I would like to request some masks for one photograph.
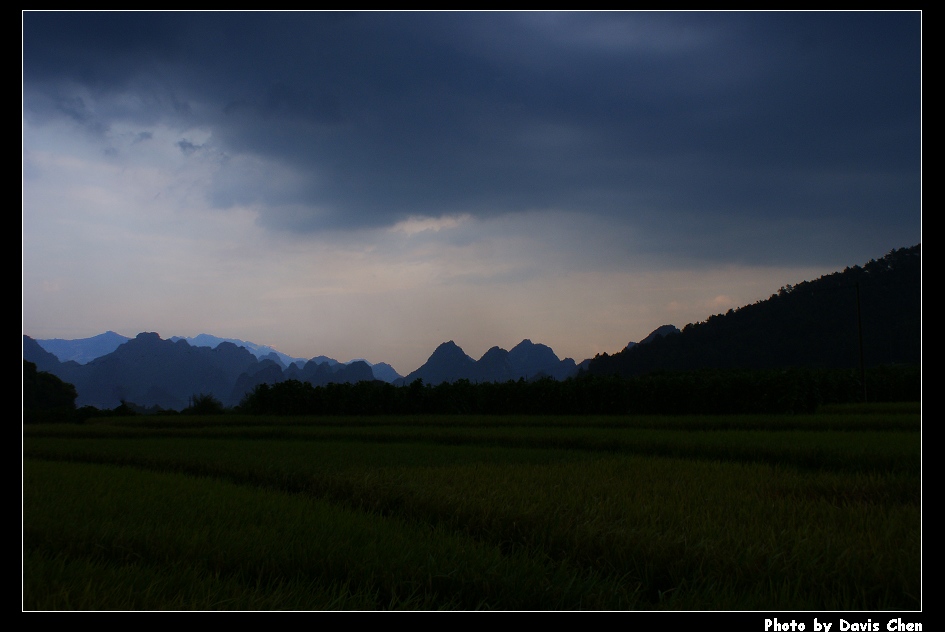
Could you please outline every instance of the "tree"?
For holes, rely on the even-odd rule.
[[[23,385],[23,411],[24,423],[53,422],[70,422],[75,420],[75,402],[77,395],[74,385],[64,382],[59,378],[47,372],[38,371],[35,363],[24,360]]]
[[[190,406],[182,411],[182,414],[206,415],[221,414],[224,412],[224,407],[221,401],[216,399],[212,394],[194,394],[190,398]]]

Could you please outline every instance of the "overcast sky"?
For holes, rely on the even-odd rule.
[[[389,362],[403,375],[419,367],[442,341],[453,340],[476,360],[493,345],[509,349],[526,337],[577,361],[636,342],[662,324],[682,326],[768,297],[783,285],[815,278],[921,242],[921,12],[504,13],[28,12],[22,14],[23,333],[36,338],[84,338],[110,330],[129,336],[153,330],[165,338],[206,333],[268,344],[289,355]]]

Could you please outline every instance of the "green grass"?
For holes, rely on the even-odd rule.
[[[31,517],[23,532],[28,561],[38,562],[38,569],[26,563],[26,607],[66,607],[77,602],[96,609],[175,608],[182,607],[204,609],[269,606],[314,609],[329,607],[486,609],[497,603],[518,609],[630,605],[617,585],[522,552],[505,554],[498,547],[410,521],[342,508],[302,495],[180,475],[101,465],[26,461],[24,512]]]
[[[319,419],[197,418],[110,419],[83,425],[24,428],[24,609],[483,609],[914,610],[920,608],[921,523],[920,434],[918,416],[899,409],[874,412],[857,409],[808,417],[540,418],[455,417]]]

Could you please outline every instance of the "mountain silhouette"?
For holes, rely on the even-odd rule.
[[[394,384],[411,384],[415,379],[422,379],[424,383],[434,385],[446,382],[451,383],[461,379],[476,383],[539,379],[545,376],[560,380],[577,374],[577,367],[573,359],[560,360],[550,347],[526,339],[508,351],[495,346],[490,349],[476,362],[452,341],[442,343],[421,367]]]
[[[85,364],[94,359],[112,352],[130,339],[110,330],[104,333],[88,338],[71,340],[57,339],[39,340],[35,341],[44,349],[53,354],[62,362],[74,361],[80,364]]]
[[[679,329],[673,325],[664,325],[659,327],[648,335],[638,343],[636,342],[630,342],[626,345],[625,350],[633,347],[639,344],[645,344],[668,335],[679,333]]]
[[[419,368],[395,383],[408,384],[420,378],[426,384],[437,384],[445,382],[452,382],[462,379],[469,379],[477,363],[463,351],[454,341],[450,340],[439,345],[427,361]]]
[[[60,359],[41,345],[35,340],[25,335],[23,337],[23,359],[36,365],[38,371],[54,373],[59,370],[61,363]],[[77,364],[73,360],[72,364]]]
[[[559,359],[550,347],[526,339],[508,351],[493,346],[476,362],[451,340],[440,344],[422,367],[402,378],[389,381],[397,385],[413,384],[418,379],[430,385],[467,380],[474,383],[534,380],[549,377],[560,381],[579,374],[632,376],[649,372],[721,368],[764,369],[798,367],[821,368],[856,368],[898,364],[921,365],[921,248],[917,246],[890,251],[885,257],[810,281],[785,286],[769,298],[687,326],[681,331],[671,325],[660,326],[641,341],[611,355],[603,354],[576,365],[572,358]],[[194,346],[185,339],[162,339],[157,333],[143,332],[84,364],[72,359],[63,361],[27,335],[23,335],[23,359],[77,388],[76,405],[113,409],[125,400],[140,406],[182,410],[193,395],[211,395],[227,406],[233,406],[257,386],[293,379],[316,386],[377,380],[379,367],[394,375],[393,369],[383,363],[372,366],[362,359],[344,364],[322,356],[306,361],[285,362],[282,354],[269,349],[261,358],[245,347],[223,339],[214,346]],[[62,349],[89,349],[92,342],[112,345],[122,337],[108,332]]]
[[[156,333],[144,331],[109,353],[82,365],[73,361],[61,362],[29,336],[23,336],[24,359],[36,364],[38,369],[50,373],[75,386],[78,394],[76,405],[112,409],[124,402],[130,402],[142,407],[180,410],[186,407],[192,396],[204,394],[213,396],[226,406],[234,406],[251,390],[261,383],[273,384],[288,379],[297,379],[319,387],[332,383],[353,383],[375,380],[370,364],[358,360],[347,364],[309,361],[303,368],[294,363],[284,369],[278,356],[259,359],[247,349],[225,340],[214,347],[190,345],[185,339],[164,340]]]
[[[655,338],[648,343],[635,345],[611,356],[598,356],[589,363],[588,373],[601,375],[614,374],[629,376],[655,371],[674,371],[694,369],[847,368],[868,367],[896,364],[921,365],[921,246],[892,250],[882,258],[810,281],[785,286],[766,300],[710,317],[706,321],[688,325],[679,333]]]
[[[60,362],[74,361],[84,364],[109,353],[131,338],[109,331],[94,337],[73,340],[49,339],[34,341],[45,350],[54,354]],[[204,347],[215,348],[225,342],[247,349],[260,360],[269,359],[280,365],[283,370],[293,364],[303,367],[310,361],[318,363],[327,363],[332,366],[342,364],[338,360],[322,355],[317,356],[309,360],[293,357],[267,346],[232,338],[225,338],[203,333],[193,337],[172,336],[168,339],[173,342],[185,341],[194,347]],[[362,359],[357,359],[343,364],[349,365],[355,362],[366,362],[372,369],[373,378],[391,383],[401,377],[389,363],[381,363],[373,364]]]

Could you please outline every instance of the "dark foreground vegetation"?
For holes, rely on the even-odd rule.
[[[77,395],[74,385],[64,382],[59,378],[47,372],[37,371],[36,364],[24,360],[23,381],[23,420],[24,424],[68,421],[78,419],[75,406]]]
[[[877,402],[919,401],[921,397],[921,371],[919,366],[900,365],[871,368],[865,371],[842,369],[805,369],[662,371],[634,377],[585,375],[558,382],[549,378],[531,381],[474,384],[466,380],[430,386],[419,380],[402,387],[378,381],[318,386],[296,380],[256,386],[235,409],[226,409],[219,400],[208,394],[195,394],[181,414],[201,415],[231,413],[262,415],[468,415],[707,414],[809,414],[826,405]],[[60,396],[56,399],[41,400],[29,394],[34,390],[29,384],[38,381],[34,366],[25,385],[24,422],[81,422],[95,416],[149,414],[175,415],[176,411],[140,407],[129,401],[109,411],[89,406],[74,408],[75,391],[53,376],[40,372]],[[41,408],[32,401],[51,402]]]
[[[919,401],[921,394],[921,375],[918,365],[871,368],[865,375],[866,385],[859,371],[822,369],[665,371],[635,377],[607,376],[586,376],[560,381],[549,379],[500,383],[473,384],[466,380],[426,387],[419,380],[403,388],[380,382],[366,382],[315,387],[295,380],[258,386],[244,398],[237,410],[244,413],[274,415],[476,414],[519,414],[536,415],[559,414],[725,414],[758,413],[793,414],[811,413],[825,405],[871,401],[880,402]]]
[[[23,430],[23,608],[29,610],[193,609],[206,610],[438,609],[567,610],[921,610],[921,440],[919,403],[826,406],[811,415],[520,415],[284,416],[225,414],[88,418],[85,424],[33,424]]]

